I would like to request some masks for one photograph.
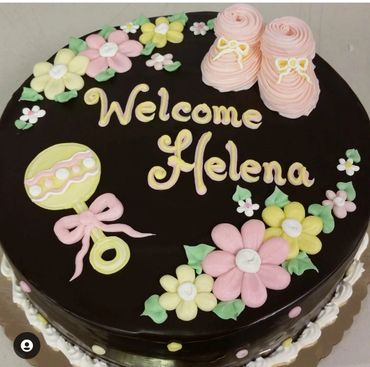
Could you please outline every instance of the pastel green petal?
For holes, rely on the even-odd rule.
[[[176,308],[179,304],[181,300],[177,293],[165,293],[161,295],[159,299],[159,303],[165,310],[170,311],[175,310]]]
[[[58,51],[54,59],[54,65],[65,64],[63,65],[68,65],[71,60],[75,57],[75,53],[72,50],[68,49],[62,49]]]
[[[176,308],[176,314],[179,319],[183,321],[190,321],[196,318],[198,310],[198,308],[195,301],[191,300],[193,301],[181,301],[177,307]]]
[[[161,48],[165,47],[167,43],[167,39],[166,35],[158,33],[154,33],[153,39],[152,41],[156,46],[157,48]]]
[[[155,26],[153,23],[146,23],[141,26],[141,30],[143,33],[150,32],[154,32]]]
[[[147,33],[143,33],[139,38],[139,40],[142,44],[146,44],[150,42],[151,42],[154,36],[154,32],[145,32]]]
[[[265,208],[262,213],[262,217],[265,222],[268,226],[275,227],[280,227],[282,222],[285,218],[285,215],[282,209],[276,206],[271,206],[266,208]]]
[[[212,311],[216,306],[217,304],[217,300],[213,293],[202,292],[198,293],[195,299],[197,305],[199,309],[203,311],[208,312]]]
[[[68,65],[68,71],[75,74],[81,75],[81,76],[85,74],[87,68],[89,63],[89,58],[85,56],[80,55],[73,58]]]
[[[175,31],[169,30],[167,33],[167,38],[169,42],[176,43],[180,43],[182,42],[184,37],[182,33]]]
[[[72,90],[78,90],[82,89],[84,85],[84,81],[83,78],[79,75],[71,73],[66,73],[63,78],[64,84],[67,89]]]
[[[155,21],[155,23],[157,26],[163,23],[169,24],[169,22],[167,18],[165,17],[158,17]]]
[[[165,290],[168,292],[172,292],[172,293],[176,292],[179,285],[179,284],[178,280],[174,277],[170,275],[165,275],[160,278],[160,283],[164,290]]]
[[[212,277],[210,275],[206,274],[201,274],[196,278],[194,283],[196,287],[198,292],[211,292],[213,287],[214,281]]]
[[[273,237],[281,237],[283,232],[281,228],[270,227],[265,230],[264,239],[265,241]]]
[[[173,31],[182,32],[184,28],[183,24],[177,21],[170,23],[169,26],[169,30]]]
[[[305,217],[305,211],[304,207],[301,203],[297,202],[292,202],[288,204],[284,207],[284,209],[285,215],[287,219],[294,219],[300,221],[298,222],[302,222]]]
[[[193,268],[188,265],[181,265],[177,267],[176,272],[177,278],[180,284],[186,282],[191,282],[193,283],[195,279],[195,272]]]
[[[63,80],[64,79],[56,79],[50,78],[45,87],[44,92],[46,98],[50,100],[54,100],[55,96],[65,91],[65,86]]]
[[[300,247],[299,248],[298,238],[294,238],[290,237],[285,233],[283,233],[281,237],[287,241],[289,245],[289,251],[287,259],[291,259],[296,257],[298,255]]]
[[[323,227],[323,223],[322,219],[316,216],[308,216],[303,220],[302,225],[302,231],[305,233],[315,236],[319,234],[322,231]]]
[[[39,76],[32,79],[30,84],[31,88],[37,92],[43,92],[47,84],[51,78],[48,73],[43,75]]]
[[[303,233],[296,239],[300,249],[308,254],[312,255],[316,254],[321,251],[322,245],[321,240],[316,236],[311,235],[309,234]]]
[[[35,63],[33,70],[33,75],[36,77],[38,77],[42,75],[48,74],[52,68],[52,64],[48,62],[40,62],[36,64]]]

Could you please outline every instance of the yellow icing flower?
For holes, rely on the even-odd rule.
[[[217,300],[212,291],[214,281],[212,277],[206,274],[202,274],[196,277],[194,269],[187,265],[180,265],[176,270],[177,279],[170,275],[165,275],[160,279],[160,283],[166,292],[160,296],[159,301],[160,305],[166,310],[169,311],[176,310],[176,314],[179,319],[185,321],[193,320],[197,316],[198,308],[206,312],[212,311],[217,306]]]
[[[167,18],[163,17],[160,17],[155,20],[155,24],[149,22],[142,25],[141,28],[142,34],[139,39],[141,43],[145,45],[150,42],[154,43],[157,48],[161,48],[165,47],[168,41],[172,43],[181,43],[184,37],[182,33],[184,27],[182,23],[177,21],[169,22]]]
[[[262,213],[262,217],[266,224],[270,226],[265,232],[265,240],[266,240],[272,237],[281,237],[287,240],[290,246],[290,249],[288,259],[291,259],[297,256],[300,250],[312,255],[317,253],[321,250],[322,244],[317,235],[322,231],[323,225],[321,218],[314,216],[309,216],[305,217],[305,210],[302,204],[298,202],[291,202],[282,209],[276,206],[270,206],[265,208]]]
[[[40,62],[35,65],[33,69],[33,73],[34,77],[31,82],[31,88],[38,92],[44,91],[45,97],[50,100],[54,100],[55,96],[65,91],[65,89],[72,90],[78,90],[82,89],[84,85],[84,81],[81,76],[85,74],[89,61],[89,59],[85,56],[76,56],[72,50],[68,49],[59,50],[54,59],[54,63],[52,64],[48,62]]]

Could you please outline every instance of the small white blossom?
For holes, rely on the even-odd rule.
[[[194,22],[192,26],[190,28],[190,32],[191,30],[194,34],[195,35],[200,35],[204,36],[206,34],[209,29],[209,27],[203,22]]]
[[[255,211],[259,209],[259,204],[253,203],[252,204],[252,200],[249,198],[247,199],[238,201],[238,203],[239,207],[236,209],[238,213],[243,213],[248,217],[252,217]]]
[[[36,105],[32,107],[32,109],[27,108],[23,108],[22,112],[23,114],[20,118],[20,120],[33,124],[37,123],[38,119],[44,116],[45,116],[46,112],[45,110],[40,109],[40,107]]]
[[[150,59],[146,61],[146,65],[149,67],[154,67],[156,71],[157,70],[161,70],[165,67],[163,66],[169,65],[173,63],[173,55],[171,54],[162,55],[158,53],[156,53],[151,56],[151,59]]]
[[[126,32],[126,33],[130,33],[135,34],[140,27],[139,25],[134,24],[131,22],[128,23],[124,25],[120,26],[120,29]]]
[[[359,171],[360,167],[356,165],[353,164],[353,160],[349,158],[350,159],[345,160],[344,158],[340,158],[339,160],[339,164],[337,165],[337,169],[340,171],[345,171],[348,176],[353,176],[355,172]]]

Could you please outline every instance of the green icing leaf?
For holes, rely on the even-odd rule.
[[[286,261],[282,264],[283,268],[287,270],[290,274],[295,274],[299,276],[303,274],[306,270],[314,270],[318,272],[319,272],[318,268],[314,265],[309,257],[306,253],[301,251],[295,258]]]
[[[348,149],[346,152],[346,157],[353,160],[353,162],[358,163],[361,161],[361,157],[357,149]]]
[[[26,130],[33,127],[33,124],[25,122],[25,121],[19,119],[14,122],[16,123],[14,123],[17,128],[17,129],[22,130]]]
[[[141,16],[138,17],[131,22],[135,25],[137,25],[142,26],[143,24],[148,23],[151,21],[146,17],[141,15]]]
[[[77,54],[84,50],[85,50],[88,48],[87,43],[83,40],[75,37],[71,37],[69,41],[69,43],[68,47]]]
[[[103,82],[108,80],[114,77],[116,72],[113,69],[109,68],[103,72],[99,73],[95,78],[95,80],[99,82]]]
[[[181,64],[182,65],[180,61],[176,61],[172,63],[164,66],[164,69],[169,72],[173,72],[180,68]]]
[[[309,214],[319,217],[323,222],[323,232],[327,234],[332,232],[334,230],[335,226],[335,222],[333,216],[332,217],[331,207],[323,205],[317,204],[313,204],[309,206],[308,211]]]
[[[291,202],[288,199],[288,195],[283,192],[276,186],[273,193],[265,200],[265,205],[266,207],[271,206],[277,206],[281,208],[282,208]]]
[[[205,257],[211,252],[216,249],[214,247],[204,244],[200,244],[196,246],[189,246],[185,245],[184,247],[188,261],[188,265],[190,266],[195,270],[197,274],[201,274],[202,272],[202,262]]]
[[[337,183],[337,187],[338,189],[346,192],[347,194],[347,198],[349,201],[353,201],[356,197],[356,192],[351,181],[347,182],[339,182]]]
[[[237,320],[237,318],[245,308],[245,304],[239,299],[235,299],[237,300],[223,302],[219,302],[215,308],[214,307],[213,311],[216,315],[222,319],[226,320],[229,319]]]
[[[168,316],[166,310],[160,305],[159,300],[159,296],[155,294],[154,294],[147,299],[144,304],[144,310],[141,316],[147,316],[151,318],[155,323],[160,324],[166,321],[166,320]]]
[[[143,55],[147,56],[151,55],[151,54],[156,46],[155,45],[154,43],[150,42],[146,44],[141,53]]]
[[[237,187],[234,194],[233,193],[232,199],[233,201],[238,202],[241,200],[245,200],[251,197],[251,192],[247,189],[243,188],[238,185],[237,186]]]
[[[167,18],[170,22],[174,22],[177,21],[183,24],[184,26],[187,23],[188,19],[186,13],[178,13],[180,14],[175,14]]]
[[[215,25],[216,18],[212,18],[214,19],[211,19],[207,21],[207,25],[209,29],[209,30],[213,30]]]
[[[116,28],[115,28],[111,26],[104,26],[100,32],[99,31],[99,35],[100,35],[106,39],[107,39],[110,34],[114,31],[116,31]]]
[[[63,92],[59,94],[54,97],[54,101],[61,103],[65,103],[72,99],[77,97],[78,94],[76,90],[69,90],[71,91]]]
[[[34,90],[32,88],[24,87],[20,98],[19,97],[19,101],[30,101],[35,102],[41,100],[45,99],[44,98],[41,94],[38,93]]]

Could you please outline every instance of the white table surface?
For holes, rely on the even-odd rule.
[[[0,4],[0,111],[2,111],[11,95],[32,72],[32,67],[36,62],[47,59],[59,48],[65,45],[70,35],[80,36],[100,28],[105,25],[120,25],[140,15],[152,16],[164,14],[171,14],[184,11],[221,10],[227,6],[226,4],[178,4]],[[256,4],[267,22],[278,16],[291,15],[304,19],[312,28],[317,43],[317,52],[341,74],[358,96],[370,114],[370,4]],[[352,327],[346,331],[342,340],[333,350],[329,356],[320,362],[319,367],[370,367],[370,295],[363,302],[361,311],[355,318]],[[11,343],[0,328],[0,346],[1,366],[14,367],[30,367],[29,363],[19,358],[14,354]]]

